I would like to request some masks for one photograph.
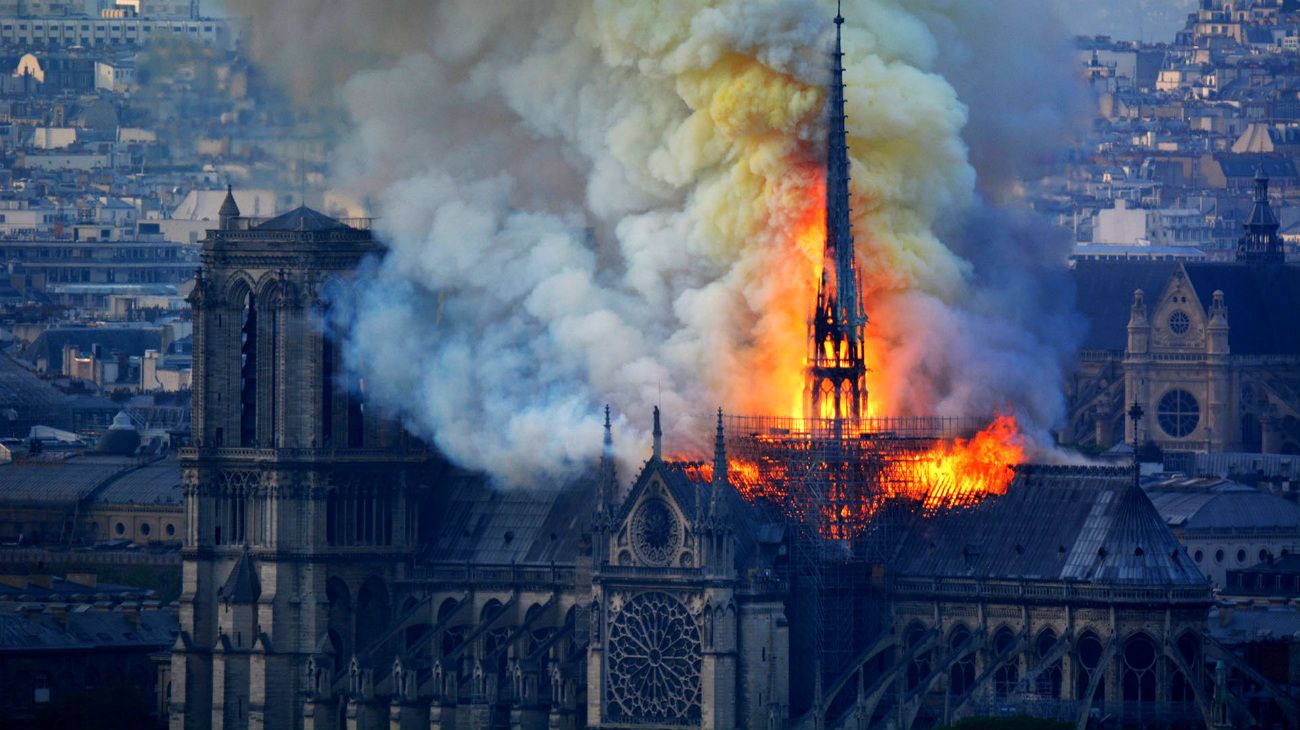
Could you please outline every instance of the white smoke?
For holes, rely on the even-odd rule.
[[[454,460],[513,483],[561,476],[599,451],[602,404],[614,404],[619,454],[631,464],[646,454],[650,407],[664,407],[667,448],[689,450],[708,441],[708,413],[780,398],[755,373],[764,367],[763,335],[782,330],[802,345],[804,324],[779,311],[792,288],[813,286],[787,257],[794,212],[808,196],[792,174],[819,154],[832,7],[812,0],[569,0],[565,2],[402,2],[376,7],[334,2],[249,0],[235,3],[265,29],[258,46],[264,58],[287,71],[301,99],[337,92],[350,129],[339,149],[336,185],[373,200],[389,255],[364,275],[351,322],[349,361],[365,378],[367,396],[392,408]],[[1070,97],[1047,64],[1067,58],[1036,1],[970,4],[953,0],[848,0],[845,42],[857,238],[872,304],[872,332],[890,356],[875,364],[892,412],[984,415],[1009,407],[1043,429],[1061,417],[1060,370],[1073,345],[1067,303],[1038,276],[1060,266],[1059,251],[1017,216],[986,209],[984,195],[1007,201],[1017,171],[1058,138]],[[1015,271],[984,271],[984,260],[1010,265]]]

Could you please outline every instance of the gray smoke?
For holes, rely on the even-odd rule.
[[[789,333],[802,349],[803,325],[778,311],[792,286],[811,287],[788,257],[794,217],[809,192],[794,181],[816,161],[823,133],[819,89],[825,82],[831,6],[810,0],[489,2],[478,0],[385,3],[381,8],[338,2],[236,0],[234,10],[252,15],[261,31],[254,47],[307,104],[344,111],[348,132],[338,146],[335,186],[371,201],[389,254],[362,276],[350,322],[349,362],[365,379],[367,397],[394,410],[453,459],[512,484],[558,478],[599,452],[601,405],[614,405],[620,457],[631,464],[646,455],[650,408],[662,404],[669,450],[706,449],[710,410],[776,402],[761,342],[773,329]],[[1015,179],[1065,134],[1073,98],[1063,34],[1035,0],[979,4],[942,0],[849,0],[845,38],[857,231],[876,337],[890,355],[875,367],[891,412],[984,415],[1009,407],[1040,431],[1061,418],[1060,380],[1077,332],[1063,288],[1045,278],[1060,266],[1063,243],[1025,215],[982,203],[1016,206]]]

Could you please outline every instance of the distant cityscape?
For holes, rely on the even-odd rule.
[[[1084,333],[1061,389],[1068,414],[1049,436],[1080,465],[1024,465],[1004,498],[942,515],[866,510],[893,528],[834,552],[749,492],[727,454],[792,437],[789,428],[740,433],[718,412],[712,462],[685,462],[663,453],[658,407],[649,458],[636,474],[616,475],[608,410],[602,460],[576,483],[545,490],[499,492],[486,476],[464,471],[372,408],[328,316],[327,292],[383,248],[365,207],[330,183],[331,131],[249,55],[252,22],[196,0],[0,0],[0,728],[89,727],[85,707],[115,707],[121,727],[327,729],[665,727],[948,727],[964,718],[1031,716],[1038,727],[1300,728],[1300,0],[1199,0],[1192,6],[1139,2],[1096,17],[1132,32],[1074,38],[1074,70],[1090,102],[1077,145],[1055,151],[1019,189],[1022,200],[1072,242],[1059,268],[1071,283]],[[836,424],[867,422],[861,317],[822,295],[814,325],[813,401],[828,397]],[[833,112],[827,178],[842,187],[843,235],[850,241],[847,134]],[[863,432],[846,439],[857,450],[898,436]],[[858,276],[851,250],[836,262],[846,282]],[[840,450],[798,452],[825,467]],[[841,502],[804,508],[840,519]],[[845,104],[837,65],[830,103]]]

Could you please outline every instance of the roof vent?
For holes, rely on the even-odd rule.
[[[508,543],[512,542],[515,536],[514,531],[507,531],[504,536],[505,542]]]
[[[1024,547],[1017,543],[1014,547],[1015,553],[1018,555],[1024,555]]]
[[[1104,558],[1107,556],[1107,552],[1104,546],[1098,549],[1098,558]]]
[[[1144,555],[1144,551],[1142,547],[1141,546],[1137,546],[1134,551],[1134,555],[1136,556],[1140,556]]]

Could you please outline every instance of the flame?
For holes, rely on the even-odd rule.
[[[926,512],[962,506],[976,502],[989,495],[1004,495],[1014,475],[1012,467],[1025,461],[1024,438],[1013,416],[1000,414],[992,423],[970,439],[958,439],[944,443],[921,455],[909,466],[916,470],[916,478],[910,481],[913,486],[909,496],[921,502]]]
[[[813,466],[820,474],[816,493],[803,493],[796,481],[804,476],[790,473],[791,464],[781,456],[799,445],[801,436],[756,436],[761,442],[757,460],[733,458],[728,461],[728,481],[748,501],[776,505],[795,521],[812,523],[825,538],[846,540],[862,532],[886,503],[908,502],[925,514],[975,505],[990,496],[1005,494],[1014,476],[1013,467],[1026,459],[1024,437],[1013,415],[1000,415],[972,438],[943,441],[925,450],[894,452],[881,462],[863,461],[846,465],[822,463]],[[698,479],[711,482],[713,471],[711,464],[690,464]]]
[[[826,239],[825,199],[826,187],[824,167],[819,163],[795,167],[795,173],[770,193],[772,210],[780,213],[772,224],[784,232],[778,239],[785,242],[772,248],[764,265],[770,271],[771,305],[757,329],[750,378],[743,383],[732,383],[727,398],[743,412],[804,418],[804,394],[809,356],[808,326],[821,276]],[[866,417],[897,415],[889,410],[890,399],[880,372],[871,371],[873,363],[884,363],[883,341],[871,335],[869,324],[866,350],[868,398]],[[869,315],[875,308],[875,297],[893,287],[893,283],[868,277],[876,268],[863,267],[862,294]]]

